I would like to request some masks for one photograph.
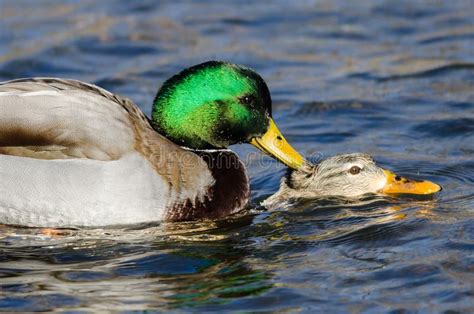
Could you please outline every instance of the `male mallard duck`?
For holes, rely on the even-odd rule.
[[[299,170],[290,172],[287,177],[283,178],[278,192],[261,203],[266,207],[272,207],[277,204],[290,198],[314,198],[332,196],[340,196],[350,198],[357,197],[367,194],[432,194],[441,190],[440,186],[429,181],[419,181],[407,179],[397,175],[390,171],[378,167],[370,155],[358,153],[338,155],[328,158],[315,165],[311,165],[307,164]]]
[[[160,221],[179,221],[203,218],[218,218],[240,211],[247,204],[249,197],[249,184],[244,165],[232,151],[225,149],[231,144],[248,142],[292,168],[299,168],[305,161],[286,141],[271,118],[271,98],[267,85],[259,75],[249,68],[224,62],[210,61],[187,69],[166,81],[158,92],[153,104],[151,119],[147,118],[131,100],[113,94],[99,87],[78,81],[53,78],[39,78],[23,79],[0,83],[0,223],[28,226],[55,227],[120,225]]]

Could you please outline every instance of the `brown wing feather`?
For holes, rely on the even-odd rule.
[[[96,86],[78,81],[49,78],[39,78],[35,79],[23,79],[0,83],[0,153],[43,159],[84,158],[103,160],[115,160],[133,149],[134,141],[134,136],[128,112],[133,108],[136,113],[134,117],[147,124],[146,118],[131,101],[108,92]]]
[[[51,78],[31,78],[0,83],[0,93],[11,93],[13,97],[0,97],[0,154],[4,154],[43,159],[87,158],[101,160],[115,160],[128,153],[137,151],[150,161],[156,172],[166,179],[178,192],[182,189],[198,189],[203,182],[203,173],[210,174],[207,164],[197,155],[180,147],[156,132],[151,126],[147,118],[131,100],[113,94],[99,87],[79,81]],[[39,93],[37,97],[23,97],[29,93]],[[48,97],[48,93],[58,94]],[[103,123],[102,129],[99,123]]]

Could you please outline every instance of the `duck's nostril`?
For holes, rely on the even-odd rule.
[[[276,138],[278,140],[282,140],[282,138],[279,134]]]
[[[401,179],[401,177],[400,176],[396,176],[395,179],[396,181],[400,181]]]

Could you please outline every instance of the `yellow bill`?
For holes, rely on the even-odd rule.
[[[441,186],[432,182],[424,180],[422,181],[418,181],[407,179],[403,177],[399,176],[388,170],[383,170],[385,174],[386,178],[386,183],[380,192],[387,194],[416,194],[423,195],[432,194],[438,192],[442,189]]]
[[[266,154],[272,157],[277,159],[289,167],[294,169],[298,169],[304,164],[304,159],[286,140],[278,129],[273,119],[270,119],[269,127],[267,131],[263,136],[254,138],[249,142],[262,151]]]

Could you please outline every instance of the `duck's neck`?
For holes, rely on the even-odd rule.
[[[194,150],[193,152],[202,158],[208,166],[212,176],[215,180],[215,184],[209,188],[203,201],[196,200],[195,202],[187,201],[183,204],[175,204],[172,208],[168,209],[166,220],[171,221],[182,221],[200,219],[212,219],[224,217],[242,210],[248,202],[250,195],[249,181],[244,164],[240,160],[236,154],[230,150]]]

